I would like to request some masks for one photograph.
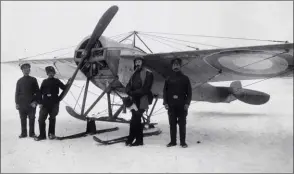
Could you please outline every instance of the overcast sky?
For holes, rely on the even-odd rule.
[[[87,2],[77,1],[69,2],[47,1],[41,2],[33,1],[27,2],[1,1],[1,61],[14,60],[24,57],[61,48],[77,45],[85,36],[91,34],[97,22],[103,13],[112,5],[118,5],[119,10],[103,35],[107,36],[111,36],[135,30],[149,32],[158,32],[205,35],[236,37],[276,40],[287,40],[293,43],[293,1],[288,1],[282,2],[278,1],[262,2],[218,2],[214,1],[208,2],[157,2],[153,1],[145,2],[134,2],[136,1],[122,2],[109,1],[101,2]],[[204,40],[213,45],[217,45],[222,47],[240,45],[244,45],[246,41],[238,40],[228,41],[217,39],[211,40]],[[73,50],[65,50],[65,56],[69,57],[73,55]],[[60,52],[49,55],[52,56],[60,56]],[[205,41],[200,38],[194,38],[194,41]],[[51,58],[45,55],[40,58]],[[275,44],[267,42],[265,44]]]

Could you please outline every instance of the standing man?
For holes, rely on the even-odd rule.
[[[191,90],[191,86],[189,78],[181,72],[181,67],[182,63],[181,59],[174,59],[171,61],[173,73],[166,79],[163,92],[163,104],[168,111],[169,122],[170,126],[170,136],[171,142],[166,146],[169,147],[177,145],[176,137],[177,135],[177,124],[179,125],[180,139],[180,145],[184,148],[189,147],[186,143],[186,119],[192,95]]]
[[[21,123],[21,133],[19,137],[19,138],[23,138],[27,137],[27,116],[29,119],[29,137],[35,137],[35,133],[34,129],[35,123],[35,117],[37,102],[39,98],[40,95],[39,86],[36,78],[30,76],[29,77],[31,65],[27,63],[23,63],[20,67],[23,73],[23,77],[18,80],[17,83],[16,87],[15,96],[16,109],[19,111]]]
[[[59,101],[60,103],[59,94],[59,87],[63,90],[67,89],[66,88],[66,84],[65,86],[59,79],[55,78],[54,77],[56,73],[54,67],[50,66],[46,66],[45,70],[48,76],[48,78],[44,80],[43,81],[41,85],[40,92],[41,90],[41,97],[39,117],[39,123],[40,135],[34,139],[38,141],[46,139],[46,121],[48,114],[50,115],[49,122],[49,128],[48,135],[49,139],[54,139],[56,138],[55,133],[56,115],[57,117],[59,110]]]
[[[153,82],[153,75],[151,71],[147,70],[144,66],[144,60],[142,56],[139,56],[134,59],[134,73],[130,79],[126,87],[126,93],[130,96],[132,100],[136,105],[138,109],[138,110],[133,109],[131,110],[132,114],[130,125],[128,140],[126,141],[126,145],[129,146],[136,146],[143,145],[143,126],[141,119],[143,116],[143,114],[148,107],[151,101],[152,96],[151,89]],[[132,141],[136,140],[134,143]]]

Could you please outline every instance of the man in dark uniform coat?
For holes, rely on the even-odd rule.
[[[189,78],[181,72],[181,63],[182,65],[181,59],[174,59],[171,61],[173,73],[166,79],[163,92],[163,104],[168,111],[169,120],[170,128],[170,136],[171,142],[166,146],[169,147],[177,145],[176,139],[177,133],[177,123],[179,126],[180,140],[180,144],[183,148],[187,147],[186,140],[186,119],[188,111],[189,106],[191,101],[192,94],[191,90],[191,86]]]
[[[139,56],[134,59],[134,69],[135,71],[128,83],[126,87],[126,92],[131,98],[134,103],[135,103],[138,110],[131,110],[132,114],[128,139],[126,142],[127,147],[128,146],[136,146],[143,145],[143,125],[141,119],[146,109],[148,109],[149,102],[148,98],[152,97],[151,89],[153,82],[153,75],[151,71],[147,70],[144,66],[144,61],[143,57]],[[136,140],[133,144],[134,139],[136,139]]]
[[[39,123],[40,135],[34,139],[37,141],[46,139],[46,123],[45,123],[49,113],[50,116],[49,121],[49,128],[48,135],[49,139],[54,139],[56,138],[55,133],[56,115],[57,117],[59,110],[59,101],[60,103],[59,94],[59,88],[63,89],[62,90],[66,89],[66,85],[65,85],[58,79],[53,76],[56,74],[54,67],[48,65],[45,69],[48,76],[48,78],[42,81],[41,88],[40,87],[41,95],[40,107],[39,118]]]
[[[21,138],[27,137],[27,116],[29,119],[29,136],[31,137],[35,137],[35,133],[34,129],[35,123],[35,118],[36,108],[39,96],[40,95],[39,90],[39,86],[36,78],[29,76],[30,72],[30,64],[26,63],[20,66],[24,76],[17,81],[15,96],[16,109],[19,111],[21,123],[21,135],[18,137]]]

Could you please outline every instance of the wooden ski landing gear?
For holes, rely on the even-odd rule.
[[[130,121],[123,118],[118,117],[121,112],[125,112],[126,108],[125,108],[124,104],[119,105],[118,104],[119,108],[113,115],[112,110],[112,105],[118,105],[116,104],[112,104],[110,98],[110,93],[113,92],[117,94],[122,100],[123,98],[115,89],[114,85],[116,80],[113,80],[99,96],[87,110],[85,110],[85,105],[89,84],[90,79],[87,79],[85,88],[83,101],[81,110],[81,114],[77,113],[72,107],[66,105],[66,109],[69,114],[75,118],[80,120],[83,121],[87,122],[87,126],[86,131],[81,133],[64,137],[59,137],[60,140],[64,139],[68,139],[82,137],[88,135],[88,134],[93,135],[99,133],[107,132],[112,131],[118,130],[118,127],[102,130],[96,130],[96,126],[95,121],[102,121],[118,123],[130,123]],[[101,99],[105,94],[107,94],[108,106],[108,116],[102,117],[96,118],[98,117],[91,117],[87,116],[88,114]],[[156,95],[156,99],[151,111],[150,114],[146,114],[145,118],[143,115],[144,130],[154,128],[157,123],[150,123],[150,118],[158,99]]]
[[[84,95],[81,111],[81,114],[79,114],[71,107],[66,105],[66,109],[69,114],[75,118],[80,120],[82,121],[86,121],[87,123],[86,131],[81,133],[64,137],[60,137],[58,138],[59,140],[76,138],[83,137],[87,135],[93,135],[98,133],[102,133],[112,131],[118,130],[118,127],[102,130],[96,130],[96,126],[95,121],[102,121],[118,123],[130,123],[130,121],[123,118],[118,117],[121,112],[126,109],[124,105],[124,104],[119,105],[119,108],[113,115],[112,110],[112,105],[110,98],[110,94],[111,92],[115,92],[122,100],[122,98],[115,90],[113,86],[115,82],[115,80],[110,83],[107,88],[103,91],[93,103],[86,111],[85,109],[85,105],[89,84],[90,79],[87,79]],[[91,117],[87,116],[88,114],[101,99],[105,94],[107,94],[108,104],[108,116],[102,117],[96,118],[98,117]],[[145,125],[149,125],[149,128],[154,128],[155,123],[150,123],[150,116],[152,113],[147,116],[147,118],[143,117],[143,120]]]
[[[61,137],[56,137],[57,141],[58,140],[73,139],[87,136],[88,135],[92,135],[99,134],[107,132],[115,131],[119,129],[118,127],[114,127],[114,128],[105,129],[101,130],[97,130],[93,133],[89,132],[88,131],[87,129],[86,132],[84,132],[80,133],[67,136]]]

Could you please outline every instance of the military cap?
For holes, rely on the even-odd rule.
[[[20,66],[21,70],[23,70],[25,68],[31,68],[30,64],[29,63],[25,63]]]
[[[171,60],[171,64],[172,66],[175,62],[176,63],[180,65],[182,65],[182,60],[178,58],[173,59]]]
[[[50,72],[56,73],[54,67],[52,66],[49,66],[45,67],[45,70],[47,74]]]

